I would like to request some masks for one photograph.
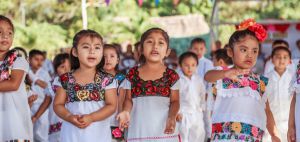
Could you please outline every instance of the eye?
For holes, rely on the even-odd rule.
[[[84,46],[81,48],[87,49],[90,47],[88,46]]]
[[[95,49],[101,49],[101,47],[100,46],[96,46]]]
[[[245,52],[248,50],[244,49],[240,49],[240,51],[244,53]]]
[[[146,43],[152,43],[152,40],[147,40]]]

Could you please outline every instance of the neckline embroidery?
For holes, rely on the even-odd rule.
[[[17,58],[18,56],[17,52],[14,50],[10,52],[12,52],[12,53],[6,57],[5,58],[1,64],[0,67],[0,81],[9,79],[11,74],[11,69],[13,64]]]

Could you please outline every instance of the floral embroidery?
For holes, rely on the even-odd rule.
[[[262,142],[262,138],[264,134],[264,131],[255,126],[249,124],[238,122],[226,122],[224,123],[214,123],[212,126],[212,140],[240,140],[248,142]]]
[[[126,77],[131,83],[132,88],[131,90],[132,94],[132,98],[138,97],[149,96],[156,96],[169,97],[171,93],[171,87],[179,80],[179,76],[178,75],[175,71],[168,68],[166,70],[164,73],[162,78],[152,81],[153,80],[145,81],[143,80],[139,77],[138,68],[139,67],[135,67],[131,69],[130,70]]]
[[[268,79],[266,77],[253,73],[248,74],[250,75],[241,75],[237,77],[242,81],[238,82],[235,82],[228,78],[224,78],[223,80],[223,84],[222,85],[224,89],[240,88],[249,87],[253,90],[255,90],[260,93],[261,97],[263,95],[266,89],[266,87],[268,83]]]
[[[9,55],[6,57],[5,58],[0,66],[0,81],[6,80],[10,78],[11,72],[11,68],[15,60],[17,59],[18,55],[16,51],[15,50],[11,50]]]
[[[105,87],[112,83],[113,81],[113,77],[110,75],[101,71],[99,72],[97,72],[95,76],[95,83],[90,83],[86,85],[82,86],[80,84],[76,83],[75,79],[72,74],[72,72],[67,73],[60,76],[60,81],[62,85],[62,87],[66,90],[68,95],[67,102],[84,101],[100,101],[105,100],[105,96],[104,98],[105,92]]]
[[[113,127],[112,125],[111,129],[112,137],[113,139],[122,140],[124,139],[124,132],[123,132],[118,128],[120,127]]]
[[[50,125],[49,130],[49,135],[53,133],[58,132],[61,130],[62,122],[60,122]]]

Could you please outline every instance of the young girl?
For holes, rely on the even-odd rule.
[[[294,73],[291,70],[287,69],[291,62],[291,53],[289,49],[285,47],[280,46],[273,49],[271,57],[274,65],[274,70],[271,71],[265,75],[269,80],[268,86],[269,90],[265,93],[267,96],[269,101],[270,107],[271,110],[274,116],[275,122],[278,128],[279,134],[281,141],[286,142],[287,142],[288,121],[290,102],[291,102],[292,96],[289,90],[290,86],[292,85],[292,81]],[[266,141],[270,141],[268,134],[266,133],[264,140]]]
[[[290,111],[288,129],[288,142],[300,142],[300,105],[300,101],[299,103],[300,97],[300,59],[298,62],[296,73],[296,77],[293,79],[295,79],[294,84],[292,87],[293,89],[293,94],[294,94],[292,99],[290,107]]]
[[[32,124],[30,110],[27,100],[27,93],[24,80],[27,72],[28,74],[29,65],[25,58],[17,56],[17,52],[14,50],[9,51],[13,41],[14,27],[10,19],[0,14],[0,133],[0,141],[6,142],[7,141],[15,141],[28,142],[33,140]]]
[[[234,65],[232,68],[225,70],[213,70],[206,73],[205,78],[208,82],[216,82],[217,94],[212,117],[212,141],[257,141],[261,142],[266,125],[273,140],[273,142],[280,141],[276,133],[276,129],[273,116],[270,110],[269,104],[265,93],[268,82],[268,79],[263,76],[248,71],[255,65],[259,50],[259,42],[263,42],[266,37],[266,32],[262,25],[256,24],[254,20],[250,19],[240,24],[239,29],[232,34],[229,40],[229,44],[228,55],[232,58]]]
[[[116,47],[113,45],[109,44],[105,44],[104,47],[104,55],[105,63],[103,69],[108,73],[112,75],[117,82],[118,88],[117,87],[118,103],[118,111],[112,116],[111,120],[111,124],[112,136],[115,142],[116,141],[121,141],[124,139],[124,135],[121,131],[118,126],[118,122],[116,119],[116,114],[119,112],[121,112],[123,104],[125,97],[125,91],[121,85],[125,78],[125,75],[118,71],[118,64],[120,60],[120,57]]]
[[[206,92],[204,83],[202,78],[196,74],[197,64],[198,66],[198,60],[197,55],[191,52],[187,52],[182,54],[179,58],[179,64],[182,70],[183,74],[180,74],[180,112],[176,119],[181,122],[180,125],[179,130],[182,137],[182,142],[204,142],[205,136],[205,130],[204,126],[203,113],[206,108],[205,97]]]
[[[110,119],[108,119],[115,111],[117,106],[116,89],[116,84],[113,80],[112,76],[102,71],[101,68],[104,60],[102,60],[103,54],[103,39],[98,33],[92,30],[82,30],[76,34],[73,40],[73,45],[71,53],[71,61],[72,71],[60,76],[60,84],[54,84],[59,86],[56,91],[56,95],[54,101],[54,110],[57,115],[64,120],[61,129],[61,142],[92,142],[96,140],[103,142],[111,142],[110,123]]]
[[[51,94],[52,100],[55,100],[54,99],[56,90],[59,87],[53,84],[58,84],[59,78],[59,76],[64,74],[65,73],[69,72],[71,67],[69,59],[69,54],[65,53],[63,53],[61,54],[56,55],[53,61],[53,64],[55,72],[57,75],[51,83],[52,90]],[[52,103],[49,109],[49,124],[50,122],[49,131],[49,142],[59,142],[60,140],[60,133],[62,122],[62,120],[54,113],[53,106],[53,101],[52,102]]]
[[[124,128],[128,127],[128,134],[127,141],[139,141],[172,142],[180,141],[180,137],[176,125],[176,118],[179,108],[179,87],[178,82],[179,76],[175,71],[168,68],[164,65],[163,60],[170,51],[169,46],[169,38],[166,32],[159,28],[151,28],[144,33],[141,38],[141,46],[142,52],[141,61],[143,64],[139,67],[135,67],[130,70],[126,77],[126,83],[131,90],[127,90],[123,111],[118,116],[120,123],[120,127]]]

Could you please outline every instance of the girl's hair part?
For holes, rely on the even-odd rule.
[[[255,33],[247,29],[246,30],[236,31],[230,36],[228,46],[229,44],[229,47],[233,49],[235,43],[240,42],[240,40],[246,37],[246,36],[250,36],[254,38],[258,41],[257,36],[256,38]]]
[[[290,60],[291,58],[291,51],[289,50],[290,49],[284,46],[279,46],[277,47],[272,50],[271,58],[272,56],[272,59],[275,55],[276,53],[277,52],[281,50],[286,51],[288,53]]]
[[[78,57],[76,57],[72,54],[73,50],[77,50],[77,49],[80,39],[84,37],[97,38],[101,40],[101,44],[103,45],[103,39],[101,35],[95,31],[93,30],[88,29],[86,30],[82,30],[75,34],[74,38],[73,39],[72,50],[71,48],[70,55],[71,69],[74,70],[78,69],[80,66],[79,60]],[[101,68],[104,64],[104,63],[103,56],[100,62],[97,66],[96,69],[98,70],[102,70]]]
[[[198,56],[194,53],[189,51],[187,52],[186,52],[181,55],[180,54],[179,61],[179,65],[182,66],[183,60],[190,57],[194,58],[198,66]]]
[[[14,26],[11,20],[5,16],[4,15],[0,15],[0,21],[4,21],[8,23],[11,27],[14,33]]]
[[[146,58],[145,57],[142,53],[144,48],[144,43],[145,41],[151,33],[156,32],[157,32],[161,33],[167,44],[167,48],[169,48],[169,37],[167,33],[167,32],[160,28],[156,27],[152,28],[151,28],[144,32],[141,37],[140,41],[141,51],[141,55],[139,61],[142,65],[143,64],[146,62]]]

